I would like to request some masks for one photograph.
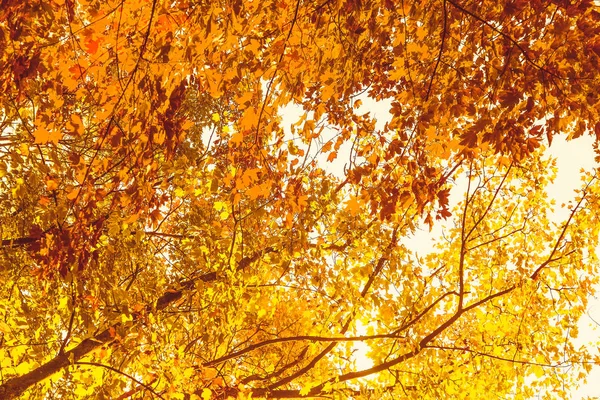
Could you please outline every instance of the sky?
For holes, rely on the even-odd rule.
[[[568,142],[561,138],[557,138],[549,148],[549,154],[556,158],[558,170],[557,178],[548,191],[550,196],[556,199],[557,207],[573,197],[573,190],[579,186],[579,178],[581,168],[590,171],[597,166],[594,160],[594,153],[592,147],[593,140],[589,135]],[[588,314],[581,319],[579,325],[580,332],[579,343],[583,344],[597,342],[600,337],[600,329],[594,329],[596,325],[593,320],[600,322],[600,301],[598,297],[590,299]],[[595,366],[588,377],[588,382],[572,394],[572,399],[578,400],[588,397],[600,399],[600,366]],[[556,209],[555,216],[562,220],[568,211],[564,209]]]
[[[556,209],[551,212],[555,221],[564,221],[569,212],[568,208],[560,208],[561,204],[566,203],[574,197],[574,190],[581,186],[580,173],[582,169],[590,171],[597,166],[594,160],[593,143],[593,138],[589,136],[584,136],[574,140],[568,141],[563,137],[555,137],[552,144],[547,150],[548,155],[556,159],[557,167],[557,175],[555,181],[548,188],[548,196],[555,200]],[[598,297],[590,299],[588,314],[581,319],[579,325],[579,336],[577,343],[583,345],[593,343],[597,343],[600,337],[600,328],[596,327],[594,320],[600,322],[600,292]],[[582,383],[580,388],[571,394],[571,399],[575,400],[592,399],[600,399],[600,366],[595,366],[588,377],[588,383]],[[389,111],[390,107],[390,102],[376,102],[363,95],[360,99],[364,103],[358,110],[364,112],[370,112],[377,120],[376,128],[381,130],[390,117]],[[439,237],[442,231],[442,225],[438,224],[431,233],[427,228],[416,232],[409,242],[413,251],[425,255],[431,250],[432,238]],[[348,159],[344,154],[344,149],[340,149],[337,160],[332,163],[325,162],[326,155],[319,158],[320,166],[339,177],[343,177],[344,161]],[[283,126],[286,130],[302,115],[302,111],[297,107],[290,106],[283,111]],[[357,358],[360,368],[368,368],[372,365],[371,361],[364,356],[367,350],[367,345],[357,345]],[[455,193],[461,191],[458,187]]]
[[[560,207],[561,204],[566,203],[574,197],[574,190],[581,188],[581,170],[591,171],[598,166],[594,160],[595,156],[592,145],[594,139],[590,136],[584,136],[568,142],[564,137],[555,137],[552,144],[547,150],[547,154],[556,159],[557,167],[557,175],[555,180],[548,188],[548,196],[555,200],[556,207],[552,213],[554,221],[563,221],[568,217],[569,209]],[[579,325],[579,336],[576,342],[581,345],[586,345],[600,341],[600,329],[593,320],[600,322],[600,288],[598,288],[598,297],[589,299],[588,314],[581,319]],[[593,399],[600,399],[600,366],[595,366],[587,378],[587,383],[582,383],[581,387],[570,395],[572,400],[581,400],[589,397]],[[414,250],[425,254],[430,250],[432,237],[437,237],[442,231],[442,226],[438,225],[431,234],[427,229],[417,232],[410,242]]]

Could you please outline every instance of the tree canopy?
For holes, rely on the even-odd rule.
[[[419,398],[476,398],[484,392],[512,398],[562,398],[600,360],[590,349],[575,345],[578,322],[598,284],[596,249],[600,227],[600,186],[595,172],[586,173],[563,222],[550,219],[555,206],[545,192],[557,169],[544,151],[556,135],[600,137],[600,9],[595,1],[347,0],[173,0],[0,0],[0,285],[0,398],[196,399],[321,397],[346,399]],[[444,222],[444,233],[425,255],[411,249],[412,234]],[[389,120],[381,124],[361,103],[368,101],[389,107]],[[282,115],[291,109],[302,113],[290,126],[284,126]],[[359,345],[368,349],[369,366],[355,353]]]

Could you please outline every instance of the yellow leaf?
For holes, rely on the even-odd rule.
[[[57,189],[58,187],[58,183],[57,181],[52,179],[48,179],[46,182],[46,189],[49,191],[53,191]]]
[[[190,379],[195,373],[196,372],[194,368],[188,367],[189,368],[185,368],[183,372],[183,376],[187,379]]]
[[[380,316],[382,317],[384,321],[391,321],[395,317],[395,313],[393,309],[393,308],[386,304],[384,304],[380,306],[379,311]]]
[[[176,188],[174,192],[175,196],[181,198],[185,196],[185,192],[182,188],[178,187],[179,188]]]
[[[65,309],[67,305],[69,298],[65,296],[64,296],[59,300],[58,309],[60,310]]]
[[[307,384],[301,389],[299,393],[301,396],[305,396],[309,394],[309,393],[312,388],[313,387],[309,384]]]
[[[10,358],[10,357],[5,354],[4,353],[3,355],[4,351],[0,351],[0,355],[2,355],[2,357],[0,357],[0,368],[5,369],[3,368],[8,368],[12,366],[12,362]]]
[[[532,369],[532,371],[535,375],[538,378],[542,378],[540,377],[544,376],[545,372],[543,368],[541,366],[533,365],[531,369]]]
[[[93,368],[91,371],[91,373],[93,377],[96,382],[102,382],[104,375],[104,369],[102,368]],[[106,350],[102,348],[100,349],[106,352]],[[99,358],[104,358],[100,355],[101,357]]]
[[[0,321],[0,332],[5,333],[5,334],[10,332],[10,326],[5,323],[6,322]]]
[[[22,375],[29,372],[31,369],[31,363],[27,362],[22,362],[24,363],[21,363],[14,369],[17,374]]]
[[[203,400],[210,400],[212,396],[212,392],[210,389],[206,388],[205,387],[202,391],[202,395],[201,396]]]

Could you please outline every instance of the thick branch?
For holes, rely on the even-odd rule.
[[[20,237],[22,238],[9,239],[5,239],[1,241],[1,246],[4,247],[22,247],[29,244],[33,243],[39,240],[39,238],[31,237]]]
[[[0,386],[0,398],[9,400],[19,397],[30,387],[44,380],[62,369],[67,367],[90,352],[99,347],[114,340],[114,329],[120,325],[120,323],[115,323],[109,328],[90,338],[85,339],[74,348],[58,355],[50,361],[26,374],[9,380]]]
[[[0,398],[4,400],[14,399],[20,396],[29,388],[74,363],[79,361],[83,357],[95,349],[114,340],[114,333],[117,328],[123,326],[119,321],[94,336],[90,338],[85,339],[72,349],[61,353],[45,364],[24,375],[10,379],[0,386]],[[214,281],[219,277],[217,273],[212,272],[210,273],[201,275],[192,280],[186,281],[181,283],[181,288],[177,290],[168,290],[156,301],[155,306],[156,311],[161,311],[182,297],[184,291],[193,289],[195,281],[199,281],[209,282]],[[241,270],[245,268],[264,254],[276,251],[270,247],[264,251],[245,258],[240,261],[237,269]],[[139,316],[134,316],[133,324],[138,322]],[[147,307],[148,311],[153,307]]]

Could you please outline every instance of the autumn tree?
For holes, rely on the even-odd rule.
[[[549,216],[554,206],[545,191],[556,170],[544,152],[554,136],[600,135],[600,13],[593,1],[393,1],[389,0],[257,1],[194,1],[1,0],[0,5],[0,233],[2,241],[0,261],[0,398],[299,398],[473,398],[487,392],[523,399],[539,393],[562,399],[598,360],[588,349],[574,346],[578,321],[598,283],[595,250],[599,232],[600,187],[594,172],[584,176],[565,221],[554,223]],[[413,252],[409,240],[416,230],[444,222],[444,234],[425,255]],[[382,127],[360,103],[368,101],[389,107],[389,120]],[[355,353],[358,343],[368,347],[371,366],[361,365]],[[283,126],[282,113],[291,109],[303,112],[291,127]],[[334,165],[343,166],[343,173],[332,173]]]

